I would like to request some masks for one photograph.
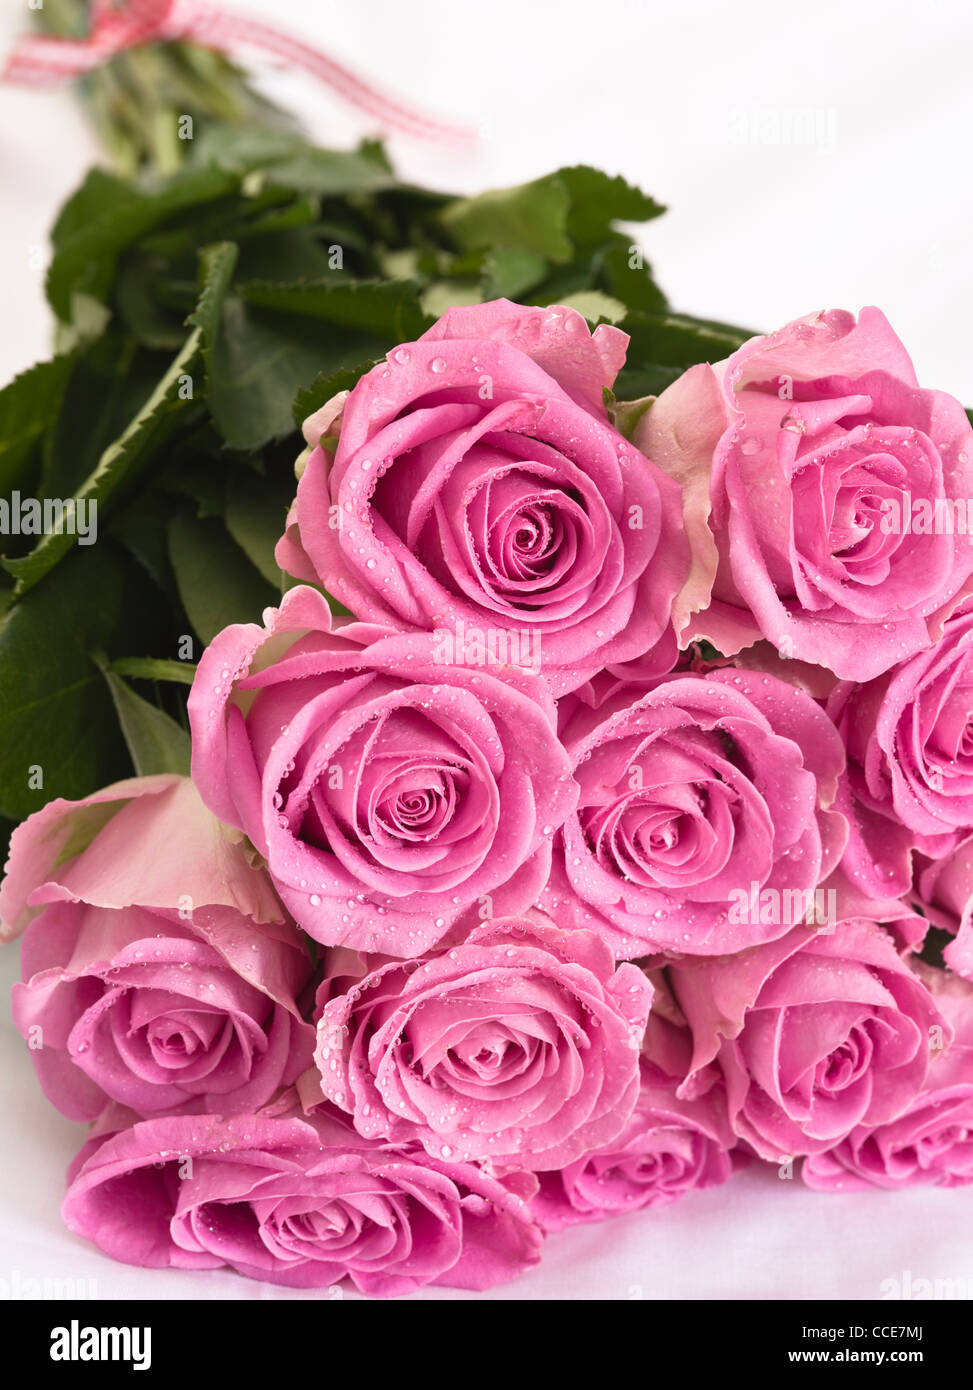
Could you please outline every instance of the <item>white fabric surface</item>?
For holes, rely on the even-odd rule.
[[[669,204],[672,211],[647,228],[643,243],[676,307],[761,329],[818,308],[880,305],[912,352],[921,380],[973,402],[973,261],[969,249],[973,185],[967,173],[973,90],[967,77],[973,14],[964,4],[833,0],[802,7],[753,0],[744,8],[710,0],[606,0],[545,5],[502,0],[483,5],[445,0],[250,0],[247,11],[291,28],[433,114],[478,124],[484,136],[477,150],[462,153],[395,138],[390,148],[402,173],[463,192],[517,182],[566,163],[589,162],[623,173]],[[887,1279],[973,1280],[973,1189],[836,1196],[815,1193],[764,1168],[668,1208],[551,1237],[542,1264],[514,1284],[478,1297],[526,1299],[745,1298],[878,1298]],[[28,1280],[73,1280],[92,1297],[191,1298],[312,1298],[219,1273],[200,1275],[135,1270],[109,1261],[64,1230],[58,1218],[64,1170],[84,1132],[48,1107],[35,1083],[30,1057],[3,1007],[0,1078],[0,1297],[16,1296]],[[47,232],[59,203],[97,153],[69,95],[0,90],[0,246],[6,331],[0,336],[0,381],[47,353],[50,327],[41,296]],[[341,145],[367,132],[367,124],[307,78],[273,72],[263,82],[268,93],[297,106],[318,138]],[[19,3],[0,14],[0,44],[5,45],[29,17]],[[8,947],[0,962],[4,998],[17,970],[17,949]],[[452,1291],[428,1290],[417,1299],[469,1297]]]

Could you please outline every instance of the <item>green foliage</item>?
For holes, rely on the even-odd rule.
[[[702,362],[717,363],[729,356],[754,334],[749,331],[668,311],[648,312],[633,310],[618,324],[631,337],[626,362],[615,384],[615,394],[619,399],[632,400],[659,394],[689,367]]]
[[[54,795],[79,796],[128,773],[187,767],[185,702],[192,658],[226,623],[256,621],[287,585],[273,555],[294,492],[300,421],[357,380],[398,343],[415,340],[445,306],[503,296],[541,305],[566,300],[590,316],[624,321],[656,377],[713,343],[725,354],[718,328],[676,319],[623,224],[649,220],[663,209],[625,181],[581,165],[517,187],[462,199],[401,182],[374,141],[347,152],[313,147],[287,122],[258,107],[215,56],[174,45],[108,65],[89,94],[116,102],[107,118],[121,172],[90,171],[54,222],[47,290],[61,352],[0,391],[0,495],[97,502],[97,544],[80,546],[69,525],[50,535],[0,535],[0,815],[15,821]],[[176,145],[165,113],[175,98],[198,120],[191,139]],[[55,0],[41,21],[65,31],[65,0]],[[139,141],[135,112],[152,112],[153,134]],[[43,786],[29,787],[27,767],[43,768]]]
[[[0,815],[21,819],[53,797],[79,797],[132,771],[119,731],[115,707],[93,654],[119,655],[149,644],[164,651],[168,642],[166,609],[147,577],[108,539],[84,551],[78,550],[10,608],[0,623]]]
[[[104,666],[103,673],[111,694],[123,736],[137,774],[166,773],[188,774],[190,769],[191,749],[189,733],[165,712],[134,692],[112,667]]]

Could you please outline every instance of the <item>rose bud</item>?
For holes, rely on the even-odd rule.
[[[22,949],[23,982],[13,988],[13,1013],[48,1099],[69,1118],[92,1120],[114,1100],[142,1115],[202,1109],[227,1114],[252,1111],[307,1068],[314,1032],[302,1019],[296,1002],[311,970],[303,939],[283,910],[265,873],[253,867],[241,836],[215,821],[186,777],[156,776],[121,782],[79,802],[53,801],[14,831],[7,876],[0,892],[0,915],[9,936],[27,924]]]

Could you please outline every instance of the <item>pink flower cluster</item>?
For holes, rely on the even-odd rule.
[[[261,623],[227,627],[203,654],[191,695],[192,780],[167,775],[119,784],[78,803],[53,802],[15,832],[0,907],[7,936],[26,928],[14,1014],[51,1103],[93,1129],[69,1176],[66,1222],[121,1261],[189,1269],[221,1267],[297,1288],[330,1287],[347,1276],[367,1295],[404,1294],[432,1282],[482,1290],[536,1264],[548,1232],[661,1204],[725,1181],[742,1162],[800,1163],[805,1182],[827,1190],[973,1182],[973,532],[958,524],[973,493],[973,430],[957,401],[919,386],[907,354],[878,310],[824,313],[747,343],[726,362],[692,368],[656,400],[617,411],[611,392],[628,340],[566,308],[525,308],[504,301],[453,310],[306,421],[299,486],[277,557],[295,583]],[[335,620],[329,594],[354,616]]]

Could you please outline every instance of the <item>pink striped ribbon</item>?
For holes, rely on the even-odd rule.
[[[0,80],[28,84],[41,84],[84,75],[122,51],[141,45],[183,40],[224,53],[248,46],[309,72],[350,103],[377,119],[382,125],[422,139],[465,143],[475,138],[472,132],[426,116],[384,95],[324,53],[271,26],[226,11],[200,0],[105,0],[91,0],[91,31],[84,41],[41,35],[26,35],[18,40],[0,73]]]

